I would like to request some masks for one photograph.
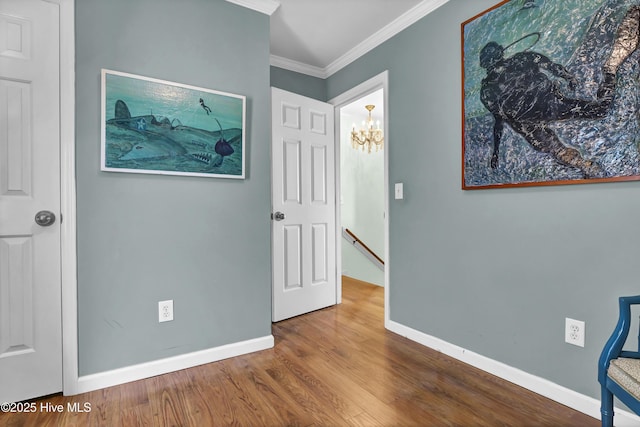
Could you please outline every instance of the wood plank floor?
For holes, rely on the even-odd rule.
[[[57,414],[39,411],[27,414],[0,413],[1,426],[281,426],[437,426],[486,427],[503,426],[530,427],[599,427],[599,421],[563,406],[389,332],[383,328],[383,288],[345,279],[342,304],[274,324],[275,348],[193,368],[71,397],[56,395],[33,401],[38,405],[63,405],[64,412]],[[67,410],[67,404],[91,405],[91,412],[79,413]]]

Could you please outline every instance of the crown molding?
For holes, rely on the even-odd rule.
[[[271,56],[271,65],[320,78],[327,78],[334,74],[359,58],[407,28],[449,1],[450,0],[424,0],[408,11],[350,50],[342,56],[324,68],[314,67],[284,58]]]
[[[383,43],[407,28],[449,1],[450,0],[425,0],[420,3],[387,25],[339,58],[324,69],[329,77]]]
[[[280,5],[279,1],[273,0],[225,0],[228,2],[242,6],[262,13],[270,16],[277,10]]]
[[[323,79],[329,77],[325,69],[318,67],[313,66],[300,62],[292,60],[282,57],[274,55],[270,55],[270,65],[292,71]]]

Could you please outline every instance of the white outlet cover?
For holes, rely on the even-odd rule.
[[[158,310],[159,322],[165,322],[173,320],[173,300],[168,300],[164,301],[158,301]]]
[[[581,347],[585,347],[585,322],[569,318],[565,318],[565,342],[574,345]]]

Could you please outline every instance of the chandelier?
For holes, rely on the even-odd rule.
[[[357,131],[354,123],[351,133],[351,137],[352,147],[356,149],[362,147],[363,152],[367,148],[369,153],[371,153],[372,146],[375,146],[377,151],[383,147],[384,139],[384,132],[380,128],[380,124],[378,120],[375,124],[375,130],[374,127],[374,122],[371,115],[371,111],[375,108],[375,105],[366,105],[365,107],[368,112],[368,116],[367,120],[363,122],[363,128]]]

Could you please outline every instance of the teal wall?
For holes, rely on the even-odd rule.
[[[596,365],[600,350],[615,325],[618,295],[638,294],[640,289],[637,267],[640,208],[640,182],[468,191],[461,191],[461,95],[460,24],[495,4],[496,0],[453,0],[330,77],[327,82],[328,100],[385,70],[389,70],[389,187],[393,192],[393,182],[404,182],[405,200],[394,200],[390,194],[390,315],[392,320],[593,397],[599,398]],[[586,321],[586,348],[578,348],[564,343],[564,317]]]
[[[326,80],[273,66],[270,68],[270,76],[271,86],[322,101],[326,101]]]
[[[269,65],[269,17],[219,0],[140,0],[76,1],[76,117],[79,348],[80,376],[263,336],[270,335],[270,268],[269,87],[274,70]],[[390,199],[390,307],[392,320],[583,393],[597,398],[596,364],[599,351],[615,323],[617,296],[638,293],[637,262],[638,257],[637,220],[640,216],[640,182],[472,191],[460,191],[461,136],[460,23],[495,4],[495,0],[453,0],[318,85],[313,78],[313,93],[299,92],[315,98],[330,99],[385,70],[389,70],[389,183],[405,182],[405,200]],[[106,173],[99,171],[100,125],[100,68],[111,69],[247,95],[247,180],[233,180]],[[586,347],[582,349],[563,343],[564,317],[586,320]],[[176,321],[157,324],[157,300],[174,299]]]
[[[271,301],[270,239],[270,129],[269,16],[219,0],[109,0],[76,0],[76,113],[79,375],[85,375],[270,335]],[[247,96],[247,180],[238,180],[100,172],[100,68],[110,69]],[[173,298],[175,321],[159,324],[157,302]]]

